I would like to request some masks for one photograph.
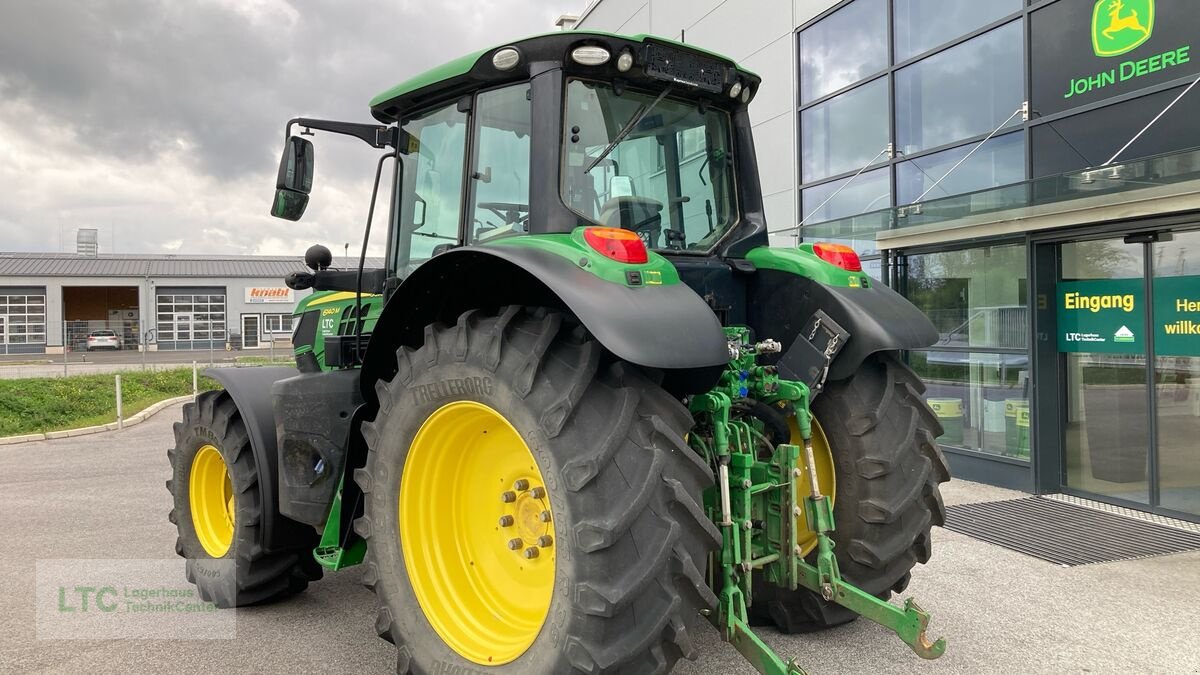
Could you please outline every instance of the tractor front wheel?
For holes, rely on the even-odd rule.
[[[717,603],[704,578],[705,561],[720,539],[701,507],[703,490],[712,484],[711,472],[682,441],[692,421],[684,407],[633,367],[609,360],[595,341],[569,317],[557,312],[509,307],[492,316],[476,310],[463,314],[455,326],[430,325],[420,350],[399,349],[396,376],[375,386],[380,407],[374,421],[363,424],[369,459],[354,475],[366,496],[365,511],[354,527],[369,543],[363,579],[379,598],[378,633],[399,648],[398,672],[597,673],[662,673],[680,658],[694,656],[692,625]]]
[[[323,575],[311,552],[317,540],[315,531],[280,516],[260,487],[259,475],[244,422],[233,398],[225,391],[208,391],[183,406],[183,420],[174,424],[176,445],[168,451],[173,477],[165,483],[175,502],[168,516],[179,532],[174,550],[186,560],[186,579],[196,585],[201,598],[223,608],[251,605],[281,599],[299,592]],[[290,543],[287,547],[268,546],[263,533],[267,519],[275,519],[272,524]]]

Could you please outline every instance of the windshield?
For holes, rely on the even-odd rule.
[[[728,114],[711,108],[702,113],[698,105],[664,96],[662,90],[644,93],[626,90],[618,95],[609,84],[572,80],[568,83],[564,128],[564,167],[561,188],[564,204],[595,224],[634,230],[650,248],[701,251],[711,248],[736,221],[737,213],[733,192],[733,172]]]

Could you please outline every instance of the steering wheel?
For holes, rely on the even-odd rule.
[[[503,202],[478,202],[477,207],[491,211],[504,221],[505,225],[517,224],[527,219],[530,207],[526,204]],[[526,214],[523,218],[519,215],[523,213]]]

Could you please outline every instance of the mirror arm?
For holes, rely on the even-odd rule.
[[[292,136],[292,128],[295,124],[307,130],[313,129],[356,137],[375,148],[396,147],[398,139],[398,131],[397,127],[316,119],[299,117],[289,120],[285,129],[285,140]]]

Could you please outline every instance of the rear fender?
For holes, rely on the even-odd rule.
[[[748,315],[750,324],[759,336],[774,338],[786,346],[779,364],[786,365],[791,355],[803,352],[794,342],[807,338],[800,335],[801,329],[817,310],[822,310],[850,334],[848,340],[830,367],[828,380],[849,378],[872,353],[893,350],[920,349],[934,344],[938,338],[937,330],[924,314],[905,298],[881,283],[871,280],[868,287],[846,287],[830,285],[786,271],[759,268],[752,283]]]
[[[379,379],[389,379],[396,372],[395,351],[401,345],[417,348],[423,343],[425,325],[438,321],[452,325],[463,312],[475,308],[494,310],[510,304],[556,308],[570,312],[615,357],[645,368],[663,370],[671,389],[701,391],[712,385],[728,360],[727,345],[720,322],[705,302],[683,283],[632,287],[603,280],[559,255],[532,247],[510,246],[481,246],[456,249],[440,254],[414,271],[390,298],[373,331],[364,362],[362,384],[365,399],[375,401],[373,383]]]

